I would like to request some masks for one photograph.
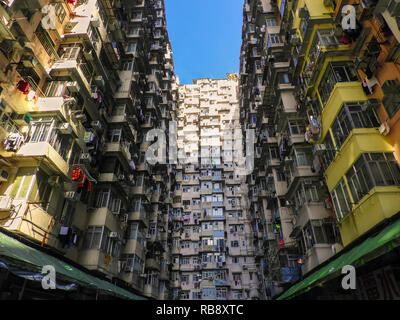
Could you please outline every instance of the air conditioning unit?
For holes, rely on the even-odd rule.
[[[386,121],[384,122],[383,122],[379,128],[380,135],[381,134],[385,136],[389,134],[390,132],[390,128]]]
[[[141,274],[140,275],[141,278],[146,278],[147,276],[147,274],[143,273]]]
[[[2,169],[0,171],[0,182],[6,182],[8,180],[9,174],[6,170]]]
[[[112,238],[119,238],[119,236],[118,232],[110,232],[109,237]]]
[[[80,157],[80,160],[85,161],[89,161],[90,163],[91,159],[91,155],[88,153],[82,153]]]
[[[92,121],[91,124],[92,127],[99,130],[102,129],[102,125],[101,121]]]
[[[76,105],[76,99],[73,97],[66,97],[68,98],[64,98],[64,104],[70,107],[72,107]]]
[[[83,113],[79,113],[75,114],[76,121],[77,120],[81,122],[86,122],[87,120],[87,116]]]
[[[71,134],[73,130],[72,131],[72,126],[68,123],[63,123],[59,128],[60,135],[61,134]]]
[[[60,184],[61,182],[62,181],[60,176],[52,176],[48,178],[48,184],[52,186]]]
[[[96,76],[95,78],[95,82],[97,86],[102,87],[104,87],[105,83],[104,78],[101,76]]]
[[[75,82],[68,82],[67,85],[67,89],[71,92],[77,92],[81,89],[80,88],[77,82],[77,81],[73,81]]]
[[[94,59],[94,51],[92,50],[84,50],[83,52],[85,59],[89,61],[93,61]]]
[[[241,269],[246,270],[248,269],[246,265],[243,265],[243,268]]]
[[[78,193],[77,192],[69,191],[64,193],[64,197],[69,200],[76,201],[78,197]]]

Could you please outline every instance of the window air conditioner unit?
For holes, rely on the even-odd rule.
[[[80,160],[84,163],[92,162],[91,161],[92,159],[90,154],[88,153],[82,153],[80,157]]]
[[[118,232],[110,232],[109,237],[112,238],[118,238],[119,236]]]
[[[67,85],[67,89],[71,92],[77,92],[81,89],[80,88],[77,82],[77,81],[73,81],[75,82],[68,82]]]
[[[104,87],[105,83],[104,78],[101,76],[96,76],[95,78],[95,82],[97,86]]]
[[[64,197],[69,200],[76,201],[78,197],[78,193],[77,192],[69,191],[64,193]]]
[[[8,179],[9,174],[8,173],[6,170],[1,169],[0,172],[0,182],[6,182]]]
[[[60,135],[61,134],[71,134],[72,132],[72,128],[70,124],[68,123],[63,123],[59,128]]]
[[[384,122],[383,122],[379,128],[380,135],[381,134],[385,136],[389,134],[390,130],[390,128],[386,121]]]
[[[83,52],[85,59],[89,61],[93,61],[94,59],[94,51],[92,50],[84,50]]]
[[[83,113],[77,113],[79,114],[75,114],[76,121],[77,120],[81,122],[86,122],[87,120],[87,118],[85,114]]]
[[[101,121],[92,121],[91,124],[92,127],[96,129],[100,129],[98,130],[102,129],[102,125]]]

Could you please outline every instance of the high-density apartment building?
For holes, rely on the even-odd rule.
[[[243,30],[239,84],[241,121],[246,127],[256,129],[255,171],[248,178],[248,186],[251,202],[250,213],[262,223],[254,225],[264,231],[263,274],[267,298],[291,298],[296,295],[302,298],[395,298],[399,296],[398,251],[400,196],[399,144],[400,140],[399,84],[400,68],[398,63],[400,32],[397,21],[400,15],[400,3],[395,0],[246,0],[244,4]],[[346,264],[357,268],[357,291],[345,291],[337,280]]]
[[[2,299],[35,297],[104,298],[113,295],[124,298],[137,299],[139,295],[157,299],[167,299],[169,295],[168,243],[169,213],[173,206],[169,198],[171,185],[174,181],[173,167],[166,164],[149,165],[145,160],[144,153],[152,142],[146,139],[147,132],[152,129],[168,130],[170,120],[175,119],[175,103],[173,89],[175,79],[171,48],[166,27],[164,0],[9,0],[0,2],[0,133],[2,142],[0,149],[0,225],[1,229],[0,290]],[[26,279],[40,280],[40,269],[44,264],[54,265],[57,276],[57,289],[44,292],[37,283]]]
[[[178,85],[177,127],[178,131],[177,143],[178,157],[173,195],[171,232],[172,236],[171,259],[171,290],[174,299],[240,300],[245,299],[257,299],[261,297],[259,289],[259,265],[256,261],[254,239],[259,235],[252,232],[248,201],[244,160],[242,132],[239,120],[238,86],[237,75],[233,74],[226,79],[195,79],[191,85]]]

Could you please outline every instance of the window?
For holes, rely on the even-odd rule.
[[[61,58],[61,59],[70,60],[76,60],[78,57],[80,51],[80,47],[64,47],[63,50],[64,50],[62,55]]]
[[[327,47],[334,45],[338,45],[339,44],[339,40],[337,38],[334,34],[334,29],[318,29],[317,32],[317,34],[320,44]]]
[[[275,44],[282,43],[282,40],[280,35],[278,34],[271,34],[270,33],[268,42],[272,44]]]
[[[374,186],[381,186],[400,185],[400,170],[393,153],[366,153],[361,155],[361,156],[349,170],[346,174],[351,193],[355,202],[358,203]]]
[[[305,125],[300,122],[296,121],[289,121],[288,123],[290,135],[304,135],[305,131]]]
[[[137,49],[137,43],[135,42],[129,42],[128,45],[127,52],[133,52],[135,53]]]
[[[54,55],[55,51],[54,47],[54,43],[48,33],[42,28],[42,27],[40,23],[35,33],[40,42],[44,48],[46,52],[50,57]]]
[[[101,226],[89,226],[87,229],[86,234],[83,245],[83,248],[88,249],[99,249],[103,233],[103,227]]]
[[[345,103],[342,108],[340,112],[332,126],[332,130],[335,141],[338,149],[342,146],[347,137],[349,136],[351,131],[356,128],[370,128],[379,127],[379,123],[376,116],[372,110],[363,112],[361,103],[355,102],[357,103]]]
[[[39,120],[32,123],[32,125],[30,133],[30,137],[31,137],[29,142],[33,143],[34,142],[47,142],[49,141],[52,134],[53,129],[55,120],[40,119]]]
[[[48,82],[44,90],[45,96],[50,97],[58,97],[63,96],[65,87],[65,82],[63,81],[50,81],[52,82]]]
[[[139,224],[137,223],[129,223],[129,224],[126,230],[126,239],[135,240],[137,239],[139,231]]]
[[[323,163],[326,169],[328,167],[335,157],[336,152],[332,141],[331,134],[332,133],[328,132],[324,141],[324,144],[326,148],[326,152],[323,153],[322,156]]]
[[[62,4],[58,3],[56,3],[55,6],[55,13],[57,17],[59,22],[62,24],[66,16],[66,11],[64,9]]]
[[[133,61],[128,61],[124,63],[123,66],[122,70],[125,71],[131,71],[133,68]]]
[[[274,18],[269,18],[271,19],[266,19],[266,26],[268,27],[273,26],[277,26],[278,24],[277,25],[277,20]]]
[[[345,183],[343,177],[339,182],[337,186],[331,191],[332,200],[336,215],[338,219],[341,219],[346,216],[349,212],[351,207],[351,203]]]
[[[333,62],[329,64],[321,81],[318,89],[323,105],[325,106],[337,82],[343,82],[358,81],[358,75],[353,62]]]
[[[305,149],[295,149],[296,159],[298,167],[299,166],[308,166],[312,165],[312,162],[310,157],[310,153]]]
[[[227,298],[227,288],[223,288],[217,287],[216,290],[216,297],[219,298]]]

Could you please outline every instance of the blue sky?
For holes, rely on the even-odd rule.
[[[215,78],[226,78],[226,73],[239,72],[239,62],[241,39],[242,16],[243,0],[165,0],[167,22],[168,32],[172,47],[175,67],[175,72],[179,77],[181,84],[191,84],[193,79],[206,77]]]

